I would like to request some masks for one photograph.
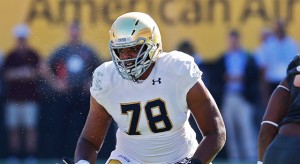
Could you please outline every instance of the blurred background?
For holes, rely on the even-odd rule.
[[[225,146],[216,158],[215,163],[255,163],[257,154],[257,137],[262,117],[269,98],[273,90],[283,78],[289,61],[299,52],[300,30],[300,1],[295,0],[156,0],[11,0],[0,2],[0,97],[0,140],[5,142],[0,142],[0,163],[60,163],[63,156],[73,158],[76,142],[84,124],[89,108],[89,88],[93,70],[102,63],[110,60],[108,45],[109,37],[108,32],[115,18],[127,12],[138,11],[148,13],[157,23],[161,32],[164,51],[180,50],[193,56],[197,64],[203,72],[203,80],[214,97],[224,118],[227,131],[227,141]],[[114,148],[116,127],[113,123],[107,136],[102,150],[99,154],[99,163],[103,163]],[[196,128],[197,126],[191,117],[191,124]],[[197,130],[199,142],[202,134]]]

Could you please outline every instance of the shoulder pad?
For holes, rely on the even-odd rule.
[[[177,76],[184,78],[201,78],[202,73],[199,69],[198,65],[195,62],[193,57],[189,55],[179,51],[172,51],[164,56],[164,64],[167,69],[173,73],[177,74]]]

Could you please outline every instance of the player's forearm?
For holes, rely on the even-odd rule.
[[[76,150],[75,153],[75,158],[74,156],[75,162],[78,162],[80,160],[86,160],[90,162],[92,164],[96,162],[97,156],[97,152],[98,150],[89,142],[88,141],[81,138],[80,138],[77,144]]]
[[[274,134],[269,132],[265,129],[261,129],[260,134],[259,132],[258,143],[258,161],[262,161],[263,159],[264,154],[267,148],[273,140],[276,134],[276,133]]]
[[[193,158],[198,159],[204,164],[206,164],[212,161],[220,150],[222,149],[225,143],[226,139],[226,134],[225,129],[217,133],[204,136],[204,137],[198,147],[193,157]]]

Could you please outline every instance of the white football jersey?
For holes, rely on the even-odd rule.
[[[174,163],[188,156],[193,155],[198,145],[195,134],[188,122],[190,112],[188,109],[186,98],[188,91],[194,86],[196,82],[201,80],[201,72],[191,56],[177,51],[160,54],[151,73],[145,81],[138,83],[123,79],[118,73],[113,62],[105,62],[96,69],[93,75],[93,82],[90,91],[95,100],[104,107],[113,118],[118,125],[116,149],[129,155],[140,163]]]

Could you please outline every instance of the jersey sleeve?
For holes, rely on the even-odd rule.
[[[177,54],[179,55],[175,65],[174,66],[178,68],[173,69],[177,71],[179,84],[186,92],[191,89],[196,82],[201,80],[202,76],[202,72],[199,68],[197,64],[195,63],[194,58],[184,53],[181,53],[181,52]]]
[[[177,96],[181,102],[185,104],[186,107],[187,105],[186,98],[187,94],[189,91],[197,82],[202,80],[202,72],[199,68],[197,64],[195,63],[194,58],[189,55],[186,54],[181,52],[175,51],[176,52],[171,52],[171,59],[172,58],[170,62],[167,62],[172,65],[168,67],[171,71],[170,74],[175,74],[175,80],[177,84]]]
[[[104,96],[108,89],[109,83],[107,78],[108,74],[107,76],[106,66],[105,63],[104,63],[97,67],[93,73],[93,76],[92,85],[90,89],[91,96],[96,99],[97,102],[101,104],[100,102],[102,101]]]

